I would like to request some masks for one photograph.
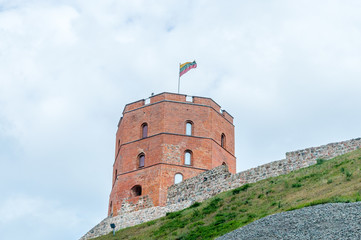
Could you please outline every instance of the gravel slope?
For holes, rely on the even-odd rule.
[[[216,240],[235,239],[255,240],[266,239],[290,239],[294,240],[315,239],[325,239],[329,240],[333,239],[337,240],[356,239],[361,239],[361,202],[355,203],[334,203],[319,205],[282,213],[274,214],[258,220],[243,227],[220,237]]]

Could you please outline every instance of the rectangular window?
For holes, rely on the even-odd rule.
[[[144,167],[145,157],[146,156],[142,155],[139,157],[139,167]]]
[[[192,124],[189,122],[187,122],[186,125],[186,135],[187,135],[191,136],[192,134]]]
[[[148,125],[146,124],[145,123],[142,127],[142,138],[146,138],[147,137],[148,129]]]
[[[185,165],[191,165],[191,153],[187,151],[186,153],[185,151]]]

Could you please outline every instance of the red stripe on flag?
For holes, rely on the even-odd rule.
[[[180,71],[180,76],[181,76],[188,72],[190,69],[198,67],[197,66],[197,64],[193,64],[195,65],[191,65],[185,69],[181,72]]]

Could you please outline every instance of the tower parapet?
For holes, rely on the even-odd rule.
[[[154,95],[149,98],[140,100],[127,104],[124,109],[123,114],[130,111],[143,107],[144,107],[150,104],[154,104],[158,102],[167,101],[172,101],[182,103],[187,103],[187,104],[191,103],[195,104],[202,105],[213,108],[214,110],[222,115],[229,121],[233,124],[233,118],[229,113],[224,110],[222,110],[220,105],[219,105],[214,101],[211,98],[195,96],[191,96],[182,94],[177,94],[165,92],[166,93],[162,93],[155,95]]]

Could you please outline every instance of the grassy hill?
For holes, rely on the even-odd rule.
[[[295,171],[289,174],[268,179],[252,184],[247,184],[227,192],[222,193],[201,203],[196,202],[190,207],[181,211],[170,213],[165,217],[118,231],[114,237],[110,234],[94,239],[101,240],[130,239],[212,239],[236,229],[256,220],[275,213],[292,210],[308,206],[332,202],[350,202],[361,201],[361,149],[355,151],[327,161],[318,158],[316,165]]]

